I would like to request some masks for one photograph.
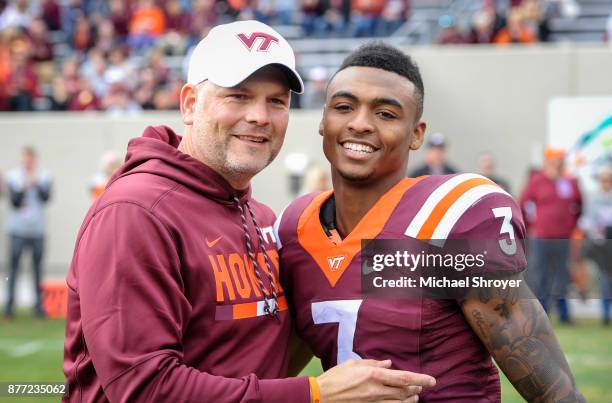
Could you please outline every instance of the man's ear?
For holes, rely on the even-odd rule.
[[[180,110],[183,122],[186,125],[192,125],[194,120],[195,107],[197,98],[198,87],[191,84],[184,84],[180,92]]]
[[[323,114],[320,122],[319,123],[319,127],[318,129],[319,135],[323,136],[323,121],[325,117],[326,110],[326,106],[324,103],[323,108]]]
[[[426,122],[420,121],[413,130],[410,143],[410,150],[418,150],[423,143],[427,125]]]

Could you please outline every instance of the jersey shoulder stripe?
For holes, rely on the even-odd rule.
[[[486,196],[495,193],[508,194],[497,185],[484,184],[479,186],[476,186],[464,192],[448,209],[439,223],[432,235],[431,239],[447,239],[452,229],[458,221],[469,208],[477,202]]]
[[[480,199],[492,193],[500,193],[511,196],[489,179],[481,175],[468,173],[449,176],[447,180],[435,188],[427,198],[407,227],[404,234],[417,239],[446,239],[453,227],[465,212]]]

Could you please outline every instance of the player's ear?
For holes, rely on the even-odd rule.
[[[180,110],[183,122],[186,125],[192,125],[194,120],[195,108],[197,97],[198,87],[191,84],[185,84],[182,88],[180,92]]]
[[[326,110],[326,106],[324,104],[323,106],[323,116],[319,124],[319,126],[318,131],[321,136],[323,136],[323,122],[325,115]]]
[[[410,150],[418,150],[423,143],[424,137],[426,130],[427,125],[426,122],[420,121],[415,126],[411,135]]]

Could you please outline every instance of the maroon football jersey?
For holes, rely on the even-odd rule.
[[[500,385],[498,372],[489,354],[464,317],[459,301],[447,299],[389,299],[365,297],[361,291],[361,239],[403,239],[414,238],[423,240],[482,239],[498,241],[499,253],[491,252],[486,261],[501,264],[508,272],[517,273],[526,267],[524,248],[516,248],[516,243],[524,238],[525,231],[520,211],[511,196],[488,179],[474,173],[404,179],[382,196],[348,236],[339,242],[328,237],[320,221],[321,205],[333,195],[331,191],[303,196],[288,206],[276,223],[283,274],[282,280],[298,333],[310,346],[326,369],[349,359],[392,359],[394,368],[432,375],[438,380],[435,388],[422,392],[420,401],[485,402],[500,401]]]

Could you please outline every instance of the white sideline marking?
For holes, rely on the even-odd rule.
[[[34,354],[41,350],[45,344],[39,341],[31,341],[33,342],[28,342],[15,347],[8,351],[8,355],[17,358],[23,357]]]

